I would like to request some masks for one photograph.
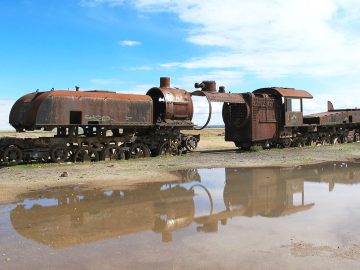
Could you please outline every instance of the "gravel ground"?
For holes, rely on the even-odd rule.
[[[84,184],[92,186],[100,186],[105,188],[117,186],[131,185],[142,182],[167,181],[176,181],[180,179],[170,172],[181,169],[201,168],[234,167],[275,166],[292,166],[317,163],[328,161],[355,161],[360,160],[360,143],[353,143],[349,144],[298,148],[262,150],[251,152],[241,152],[234,148],[231,149],[229,145],[223,145],[224,150],[207,150],[200,146],[200,151],[180,156],[161,157],[113,162],[103,162],[79,164],[34,164],[0,168],[0,204],[16,200],[16,195],[26,191],[47,188],[53,186]],[[60,177],[65,172],[66,177]],[[221,144],[216,147],[221,148]]]

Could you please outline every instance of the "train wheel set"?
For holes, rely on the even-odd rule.
[[[9,166],[24,163],[40,163],[51,162],[55,163],[74,162],[91,162],[116,160],[117,161],[129,159],[144,158],[153,156],[174,155],[181,155],[195,150],[200,139],[198,135],[189,135],[179,134],[176,138],[164,138],[156,143],[152,142],[148,144],[139,139],[132,142],[124,142],[124,138],[108,137],[104,140],[92,138],[81,138],[71,139],[44,137],[35,139],[7,138],[0,138],[0,166]]]

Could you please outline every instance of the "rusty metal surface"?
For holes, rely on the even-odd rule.
[[[170,78],[166,78],[162,77],[160,80],[160,85],[164,87],[156,87],[152,88],[148,91],[146,95],[150,96],[154,103],[154,122],[163,122],[169,120],[192,120],[193,114],[193,104],[191,96],[186,90],[175,88],[170,87]]]
[[[38,127],[51,126],[78,125],[87,125],[92,123],[96,123],[106,125],[139,125],[144,126],[152,124],[152,99],[148,96],[142,95],[119,94],[111,92],[101,92],[62,91],[51,91],[38,93],[33,97],[29,103],[29,94],[18,100],[13,107],[10,116],[10,123],[17,129],[21,128],[31,130]],[[75,123],[71,123],[71,114],[78,113]]]
[[[301,126],[303,123],[303,116],[302,112],[296,112],[293,111],[289,112],[285,112],[285,126]]]
[[[355,109],[351,110],[336,110],[332,111],[313,114],[308,115],[304,116],[304,123],[307,124],[329,125],[343,124],[360,123],[360,109]]]
[[[280,119],[280,111],[281,99],[275,98],[265,94],[254,95],[253,93],[244,93],[242,96],[248,106],[246,107],[236,109],[233,104],[232,106],[224,104],[223,117],[225,125],[225,141],[234,141],[236,145],[250,145],[255,142],[260,141],[273,140],[278,134],[278,126]]]
[[[293,88],[272,87],[268,88],[261,88],[254,91],[252,92],[256,94],[261,93],[272,95],[280,95],[281,97],[296,98],[306,98],[310,99],[314,97],[308,92],[304,90],[298,90],[294,88]]]
[[[193,92],[192,91],[191,95],[196,96],[206,96],[210,102],[219,102],[238,103],[245,103],[244,98],[243,100],[242,94],[236,93],[229,93],[211,92],[207,92],[202,90],[198,90]]]
[[[200,83],[195,83],[194,87],[197,88],[201,88],[201,91],[210,92],[216,92],[217,90],[216,86],[216,82],[214,81],[204,81]]]

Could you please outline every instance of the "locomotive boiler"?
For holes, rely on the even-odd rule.
[[[57,90],[30,93],[20,98],[12,107],[9,118],[10,124],[19,132],[38,130],[56,131],[56,135],[52,137],[43,137],[35,139],[0,138],[0,163],[11,165],[26,161],[44,161],[63,162],[68,160],[77,161],[132,158],[156,155],[177,153],[195,150],[200,136],[183,135],[180,131],[194,129],[192,121],[193,113],[193,105],[190,93],[182,89],[170,87],[170,78],[162,77],[160,81],[160,86],[151,88],[146,95],[124,94],[108,91],[81,91],[77,86],[75,91]]]

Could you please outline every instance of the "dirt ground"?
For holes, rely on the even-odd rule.
[[[297,148],[262,150],[250,152],[241,152],[230,142],[224,142],[223,129],[208,129],[201,132],[201,140],[197,151],[181,156],[170,156],[121,161],[77,164],[34,164],[0,168],[0,204],[15,201],[18,194],[28,191],[52,187],[52,186],[77,185],[99,186],[105,188],[124,186],[145,182],[164,181],[168,182],[180,180],[171,172],[180,169],[203,168],[232,167],[277,166],[292,166],[331,161],[355,161],[360,160],[360,143],[352,143],[346,144]],[[34,133],[27,133],[20,136],[38,136]],[[0,136],[14,135],[14,133],[0,133]],[[65,171],[68,177],[60,177]]]

